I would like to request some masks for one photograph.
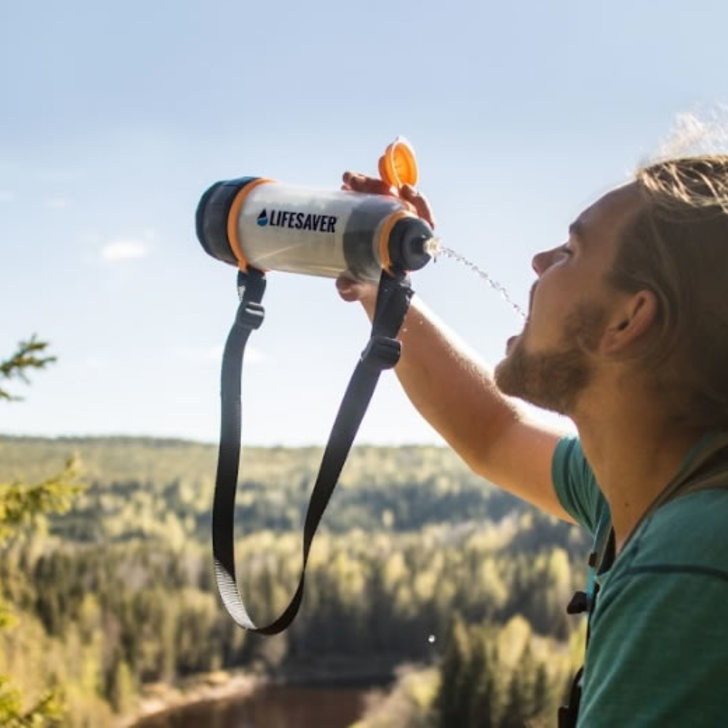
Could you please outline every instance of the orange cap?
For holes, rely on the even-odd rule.
[[[418,169],[414,149],[406,139],[398,136],[386,149],[384,155],[380,157],[378,166],[381,179],[389,185],[399,187],[405,184],[415,186],[418,180]]]

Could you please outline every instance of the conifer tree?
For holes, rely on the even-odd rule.
[[[523,684],[517,673],[513,673],[508,688],[507,697],[507,701],[504,713],[499,724],[499,728],[525,728],[525,722],[528,716],[527,706],[526,703],[527,699],[524,693]]]
[[[472,693],[471,676],[471,667],[472,655],[468,630],[461,616],[455,615],[450,634],[441,665],[441,684],[437,702],[440,724],[444,728],[449,728],[453,726],[466,726],[469,718],[470,708],[470,697]]]
[[[533,709],[535,715],[540,715],[547,711],[549,707],[550,690],[548,673],[544,664],[539,663],[536,673],[533,691]]]
[[[469,728],[493,728],[497,727],[498,705],[497,654],[490,644],[487,635],[483,633],[476,636],[472,650],[471,679],[472,691],[470,698],[470,711],[468,723]]]
[[[0,482],[0,543],[23,528],[34,524],[47,512],[61,512],[67,510],[73,497],[81,489],[77,479],[79,463],[71,458],[61,472],[38,483],[30,484],[16,482],[8,483]],[[9,676],[0,675],[0,725],[10,728],[32,728],[36,726],[58,725],[64,713],[60,694],[48,690],[33,706],[26,706],[22,694],[13,684]],[[20,342],[16,350],[10,358],[0,362],[0,400],[16,401],[20,398],[10,393],[5,387],[5,382],[16,378],[28,383],[28,371],[32,369],[43,369],[56,359],[46,354],[47,344],[33,336],[28,341]],[[0,600],[0,629],[8,628],[13,622],[12,611]]]

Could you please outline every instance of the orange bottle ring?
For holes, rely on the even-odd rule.
[[[249,264],[243,253],[238,231],[237,224],[242,206],[249,193],[255,188],[263,184],[274,181],[266,178],[259,178],[250,182],[240,189],[233,201],[228,215],[227,228],[228,239],[233,252],[238,262],[238,267],[241,272],[247,272]]]

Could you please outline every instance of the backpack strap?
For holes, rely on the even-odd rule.
[[[587,628],[585,649],[589,642],[592,615],[594,611],[599,590],[599,585],[596,576],[610,569],[616,557],[616,542],[614,530],[610,518],[606,518],[599,525],[596,533],[592,550],[589,555],[586,592],[579,591],[575,593],[567,607],[567,613],[572,614],[587,613]],[[575,728],[577,720],[582,690],[582,683],[584,667],[582,666],[574,676],[569,694],[569,704],[558,709],[558,728]]]

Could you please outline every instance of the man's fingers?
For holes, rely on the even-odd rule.
[[[364,303],[373,303],[376,298],[377,290],[377,283],[366,281],[357,281],[350,278],[345,274],[338,277],[336,281],[336,287],[339,294],[344,301],[361,301]]]
[[[351,302],[357,300],[356,283],[350,279],[340,276],[336,281],[336,287],[339,294],[343,300]]]
[[[342,190],[384,195],[398,197],[420,217],[429,223],[431,227],[435,226],[433,213],[426,198],[410,185],[405,185],[398,190],[391,187],[385,182],[380,179],[353,172],[348,170],[343,176]]]
[[[343,182],[348,188],[355,191],[375,194],[392,195],[392,191],[390,187],[380,179],[369,177],[365,175],[352,172],[345,172],[343,176]]]
[[[403,199],[413,205],[419,217],[425,220],[434,229],[435,225],[433,213],[426,198],[410,185],[404,185],[400,190],[400,194]]]

